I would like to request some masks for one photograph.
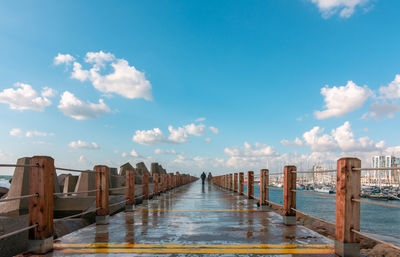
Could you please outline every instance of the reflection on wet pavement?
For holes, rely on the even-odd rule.
[[[254,200],[247,200],[235,193],[225,191],[213,185],[202,186],[200,182],[195,182],[160,196],[158,200],[151,200],[146,204],[137,205],[135,212],[122,212],[110,217],[109,225],[92,225],[74,232],[58,239],[55,243],[55,250],[48,256],[84,256],[88,255],[105,256],[197,256],[201,255],[216,256],[249,256],[258,255],[291,256],[333,256],[333,241],[301,226],[287,226],[283,225],[281,216],[272,212],[263,212],[258,210]]]

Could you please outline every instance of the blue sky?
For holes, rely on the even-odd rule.
[[[118,1],[111,2],[101,1],[1,1],[0,6],[0,89],[0,162],[13,162],[21,156],[51,155],[60,166],[87,168],[99,164],[118,166],[126,162],[159,162],[170,171],[198,172],[205,170],[216,173],[265,168],[280,170],[284,164],[295,164],[305,169],[318,162],[330,165],[341,156],[358,156],[367,167],[371,156],[379,153],[400,155],[399,123],[400,73],[400,42],[398,13],[400,2],[393,0],[283,0],[279,1]]]

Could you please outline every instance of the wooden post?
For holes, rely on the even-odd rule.
[[[336,218],[335,241],[335,253],[340,256],[360,256],[360,237],[351,230],[353,229],[360,232],[360,203],[358,202],[352,201],[352,199],[360,199],[361,184],[360,180],[361,176],[361,170],[353,170],[353,168],[361,168],[361,160],[356,158],[342,158],[337,161],[337,174],[336,197]]]
[[[244,174],[245,173],[241,172],[239,174],[239,195],[243,195],[244,193]]]
[[[126,171],[126,188],[127,186],[126,193],[126,201],[127,199],[126,205],[126,209],[127,211],[131,211],[134,209],[135,199],[135,174],[134,170],[129,169],[127,170]]]
[[[96,224],[108,224],[109,218],[109,168],[106,166],[102,165],[98,165],[94,167],[94,171],[96,171],[96,190],[98,190],[96,193],[96,208],[100,208],[96,211]]]
[[[233,174],[229,174],[229,190],[233,191]]]
[[[144,200],[142,201],[145,201],[149,199],[149,194],[148,179],[149,175],[148,172],[144,171],[143,170],[142,177],[142,192],[143,198]]]
[[[159,195],[159,188],[158,173],[154,173],[153,176],[153,198],[154,198]]]
[[[39,165],[36,167],[31,167],[29,174],[29,194],[36,194],[39,196],[29,198],[29,225],[31,226],[37,224],[37,226],[29,230],[29,248],[33,252],[39,254],[43,254],[53,249],[53,238],[54,234],[53,227],[54,194],[53,196],[55,171],[53,158],[45,156],[33,156],[30,161],[30,165]]]
[[[269,199],[269,188],[268,190],[269,182],[269,173],[268,169],[262,169],[260,172],[260,203],[261,209],[265,211],[270,209],[269,208],[270,204],[268,203]]]
[[[247,184],[247,199],[254,199],[254,172],[252,171],[248,171]]]
[[[296,192],[293,191],[296,190],[296,178],[297,173],[293,173],[292,171],[296,171],[296,166],[285,166],[284,169],[284,181],[283,204],[283,223],[286,225],[296,225],[296,211],[292,210],[296,208]]]
[[[164,174],[161,173],[160,176],[160,193],[164,193]]]
[[[238,173],[234,173],[234,177],[233,190],[234,192],[238,192]]]

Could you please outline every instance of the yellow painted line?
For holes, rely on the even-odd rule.
[[[233,244],[229,245],[219,244],[211,245],[213,244],[112,244],[102,243],[82,244],[58,243],[54,243],[54,248],[66,248],[89,247],[96,247],[125,248],[178,248],[254,248],[276,248],[280,249],[285,248],[332,248],[335,246],[332,244]]]
[[[122,248],[109,248],[111,249],[103,248],[93,248],[89,249],[88,248],[84,249],[63,249],[59,250],[55,249],[56,252],[63,253],[177,253],[210,254],[329,254],[334,253],[334,249],[324,249],[326,248],[318,249],[319,248],[301,249],[245,249],[242,248],[238,249],[233,248],[231,249],[189,249],[175,248],[153,249]]]
[[[257,209],[135,209],[135,211],[152,212],[156,211],[165,212],[252,212],[261,211]]]

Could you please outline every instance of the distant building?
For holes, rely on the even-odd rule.
[[[386,168],[397,167],[400,163],[400,158],[393,156],[387,155],[389,156],[373,156],[372,159],[372,168]],[[387,183],[396,183],[398,179],[398,176],[399,172],[394,170],[376,170],[372,172],[374,173],[372,174],[368,174],[376,181]]]

